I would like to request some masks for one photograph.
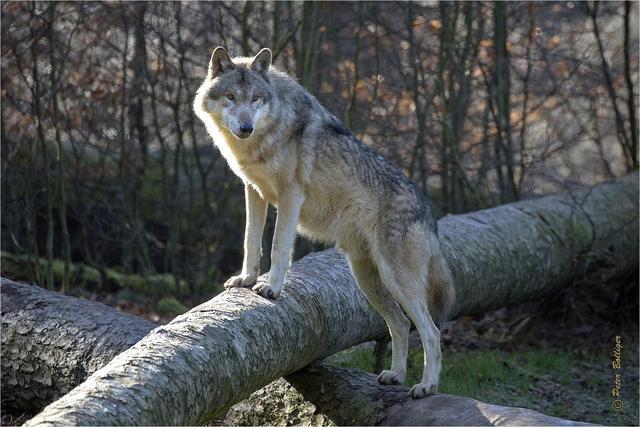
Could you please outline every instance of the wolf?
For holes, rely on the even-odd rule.
[[[273,66],[271,50],[264,48],[254,57],[231,57],[223,47],[216,47],[210,59],[207,76],[194,97],[194,109],[231,169],[244,183],[246,217],[242,271],[224,284],[226,288],[252,286],[254,291],[266,298],[279,299],[297,232],[314,240],[335,244],[346,256],[357,283],[371,304],[386,321],[392,340],[392,367],[380,373],[378,380],[381,384],[402,384],[405,378],[410,319],[418,329],[424,350],[423,379],[409,390],[412,397],[419,398],[436,392],[441,365],[440,333],[436,324],[446,319],[455,299],[452,275],[442,254],[432,207],[418,187],[399,170],[368,146],[361,142],[313,96],[291,77]],[[268,204],[278,208],[271,253],[271,268],[266,282],[257,284],[262,238]]]

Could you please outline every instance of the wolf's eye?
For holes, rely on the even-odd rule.
[[[230,100],[234,100],[235,96],[233,95],[235,94],[229,93],[225,96]]]
[[[260,97],[258,95],[254,95],[252,98],[252,102],[254,102],[258,101]]]

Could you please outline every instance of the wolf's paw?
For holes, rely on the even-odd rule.
[[[425,397],[430,395],[436,392],[437,388],[437,384],[423,383],[418,383],[411,388],[409,393],[412,398],[417,399]]]
[[[266,283],[259,283],[253,286],[252,290],[262,296],[269,299],[275,299],[273,300],[279,299],[280,291],[275,289],[275,287]]]
[[[240,274],[242,275],[233,276],[227,280],[224,284],[225,289],[229,289],[235,287],[248,287],[252,286],[256,283],[256,279],[257,279],[255,275],[247,274]]]
[[[379,375],[377,379],[380,384],[387,385],[398,385],[403,383],[404,379],[396,372],[392,370],[383,370]]]

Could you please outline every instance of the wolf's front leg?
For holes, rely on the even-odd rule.
[[[262,237],[267,211],[267,202],[261,198],[259,194],[247,183],[245,183],[245,194],[246,216],[243,265],[241,274],[230,278],[224,284],[225,288],[253,286],[256,282],[259,272],[259,266],[262,244]]]
[[[277,216],[274,235],[271,252],[271,267],[267,283],[260,283],[253,287],[253,290],[266,298],[277,299],[282,289],[285,274],[290,264],[290,258],[296,234],[296,230],[301,208],[304,198],[304,194],[301,188],[289,188],[284,192],[280,192],[277,210]]]

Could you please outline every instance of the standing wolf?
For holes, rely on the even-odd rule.
[[[383,317],[388,325],[392,339],[392,369],[383,371],[377,379],[383,384],[400,384],[405,380],[410,324],[405,313],[418,329],[424,349],[424,367],[422,381],[411,389],[411,397],[418,398],[436,391],[441,366],[440,334],[433,320],[445,320],[455,296],[451,274],[441,253],[436,224],[430,205],[415,184],[382,157],[358,140],[310,94],[292,78],[271,67],[271,50],[263,49],[254,58],[238,57],[232,60],[224,48],[218,46],[212,54],[206,79],[197,92],[193,107],[231,168],[245,183],[246,221],[242,273],[225,282],[225,287],[252,286],[254,291],[267,298],[279,298],[297,230],[302,234],[316,240],[335,243],[346,255],[358,284],[372,305]],[[271,267],[267,283],[257,284],[262,238],[268,203],[278,208],[271,254]]]

